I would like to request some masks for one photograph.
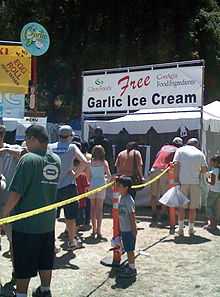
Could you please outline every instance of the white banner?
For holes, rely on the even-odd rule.
[[[110,111],[121,111],[158,108],[163,108],[194,107],[198,107],[202,105],[202,99],[203,79],[202,75],[203,67],[195,65],[195,66],[186,67],[182,66],[171,68],[166,68],[160,69],[135,71],[129,72],[129,67],[126,72],[108,73],[99,75],[97,74],[83,75],[83,104],[82,108],[83,112],[90,112],[92,113]]]

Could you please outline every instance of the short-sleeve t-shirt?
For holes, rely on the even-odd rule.
[[[37,152],[28,153],[21,158],[17,166],[16,171],[9,188],[10,192],[15,192],[21,195],[20,199],[14,210],[14,214],[18,214],[49,205],[56,202],[56,195],[57,185],[60,173],[60,158],[54,154],[43,151],[35,151]],[[20,232],[32,234],[38,234],[51,232],[55,229],[56,209],[51,211],[38,215],[13,223],[13,230]]]
[[[75,158],[75,154],[78,149],[75,144],[73,144],[66,142],[57,142],[52,144],[51,145],[50,143],[48,148],[54,153],[58,155],[60,157],[61,161],[61,172],[58,184],[58,189],[68,186],[72,184],[76,184],[75,179],[70,173],[73,169],[73,162]]]
[[[164,145],[158,153],[156,157],[156,159],[152,167],[152,168],[157,169],[166,169],[173,160],[175,153],[177,149],[178,148],[173,145]]]
[[[116,166],[118,174],[122,175],[131,176],[133,175],[134,166],[134,162],[136,162],[136,165],[139,169],[139,167],[143,166],[143,161],[140,152],[136,150],[133,150],[129,152],[127,150],[123,150],[125,151],[120,152],[117,158],[115,166]]]
[[[207,167],[206,159],[204,154],[198,149],[196,147],[189,145],[184,146],[178,149],[177,150],[174,157],[174,162],[179,162],[180,164],[180,168],[179,179],[181,184],[199,184],[200,182],[200,178],[201,168],[203,167]]]
[[[220,181],[219,176],[220,172],[220,168],[214,168],[210,173],[214,175],[215,175],[215,185],[210,185],[210,191],[220,193]]]
[[[131,214],[135,212],[135,203],[131,195],[127,194],[129,195],[123,196],[121,197],[119,205],[119,214],[120,226],[121,232],[128,232],[132,231],[131,220]]]

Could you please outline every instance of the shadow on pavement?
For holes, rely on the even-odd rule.
[[[115,285],[111,286],[112,289],[118,289],[118,288],[122,289],[126,289],[131,286],[136,282],[136,277],[128,278],[122,278],[118,276],[117,275],[115,281],[116,281]]]
[[[220,236],[220,229],[215,229],[217,230],[207,230],[207,232],[209,232],[211,234],[216,236]]]
[[[108,240],[107,238],[103,237],[101,239],[97,238],[92,237],[94,236],[88,236],[90,237],[86,237],[82,239],[83,243],[85,243],[89,245],[93,245],[97,244],[101,242],[107,242]]]
[[[212,241],[209,239],[201,236],[195,235],[194,236],[188,237],[176,237],[173,239],[169,239],[162,241],[162,243],[166,243],[173,242],[176,244],[186,244],[191,245],[202,244]]]
[[[69,269],[78,270],[79,268],[79,267],[69,262],[77,256],[72,252],[69,252],[61,256],[60,257],[56,256],[54,264],[54,270],[63,269]]]
[[[66,241],[68,238],[68,236],[66,232],[62,232],[58,237],[58,239],[60,239],[62,241]]]

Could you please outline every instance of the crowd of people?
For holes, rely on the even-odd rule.
[[[114,164],[110,142],[105,138],[101,129],[97,128],[94,135],[88,143],[83,143],[75,136],[71,127],[67,125],[60,125],[57,131],[58,137],[55,142],[50,142],[47,130],[43,127],[38,125],[32,125],[26,131],[25,141],[21,146],[5,144],[4,140],[6,131],[4,126],[0,126],[0,157],[1,179],[0,210],[2,218],[35,209],[85,193],[92,189],[105,185],[109,181],[115,180],[120,197],[119,208],[119,217],[123,249],[128,254],[128,264],[121,273],[126,277],[136,276],[135,257],[134,253],[135,249],[137,230],[135,215],[135,207],[136,191],[132,189],[132,185],[144,182],[144,163],[137,144],[133,142],[128,143],[126,149],[121,151],[117,156]],[[179,137],[175,137],[170,144],[163,145],[154,161],[148,179],[152,179],[168,168],[171,162],[174,164],[175,182],[190,202],[186,207],[179,207],[177,211],[179,228],[176,236],[184,237],[185,227],[185,208],[189,208],[189,236],[194,236],[195,232],[194,226],[197,210],[201,208],[200,177],[204,174],[210,186],[207,209],[207,224],[205,228],[210,231],[216,231],[220,210],[220,156],[216,155],[210,161],[210,170],[209,172],[205,156],[199,148],[199,141],[195,138],[188,139],[186,143]],[[50,288],[54,258],[54,256],[59,249],[56,245],[55,230],[55,224],[60,215],[61,209],[57,209],[1,227],[1,233],[6,234],[10,245],[10,250],[13,266],[12,276],[16,282],[16,297],[26,297],[30,280],[39,273],[41,284],[32,295],[36,297],[52,297]],[[106,189],[79,201],[63,206],[65,221],[65,233],[67,237],[67,250],[70,251],[82,247],[82,242],[78,235],[79,230],[88,231],[92,227],[91,238],[97,242],[103,240],[102,222],[104,201],[106,197]],[[152,210],[152,220],[150,226],[155,227],[162,224],[168,224],[168,208],[159,204],[159,199],[168,189],[168,179],[167,173],[150,186],[150,203]],[[170,233],[175,234],[175,224],[170,226]],[[111,169],[115,168],[114,175]]]

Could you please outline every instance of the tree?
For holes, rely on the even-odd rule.
[[[180,0],[176,1],[142,0],[113,0],[109,1],[93,0],[56,0],[52,1],[32,0],[19,1],[13,0],[1,1],[0,3],[0,38],[8,40],[19,40],[20,32],[23,25],[30,21],[37,21],[46,27],[50,35],[51,45],[48,53],[38,59],[39,69],[39,96],[41,103],[45,102],[45,97],[52,96],[58,93],[64,94],[66,101],[72,105],[74,109],[78,109],[81,104],[81,71],[89,69],[110,68],[131,65],[141,65],[155,63],[161,63],[181,60],[200,59],[206,59],[206,103],[218,97],[220,81],[219,69],[220,47],[220,1],[212,0]]]

